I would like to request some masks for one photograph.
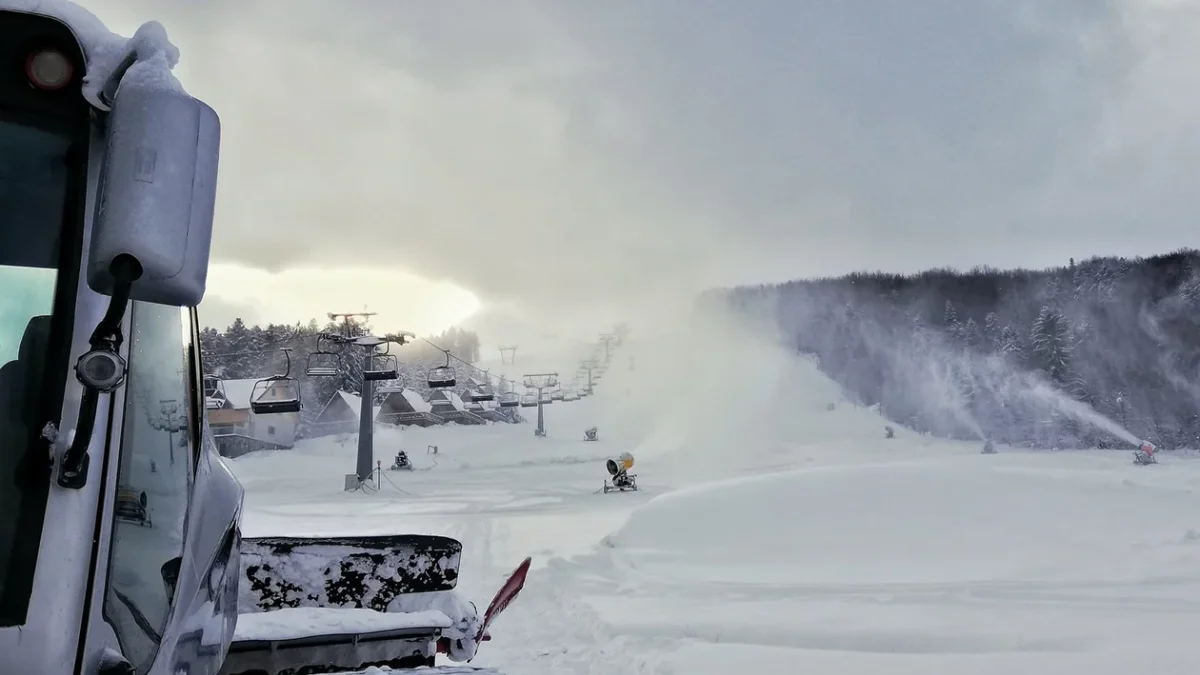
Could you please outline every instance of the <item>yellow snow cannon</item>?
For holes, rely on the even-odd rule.
[[[611,477],[611,481],[605,480],[603,491],[607,493],[615,490],[620,491],[637,491],[636,475],[628,472],[634,465],[634,458],[630,453],[626,452],[615,458],[606,459],[606,468]]]

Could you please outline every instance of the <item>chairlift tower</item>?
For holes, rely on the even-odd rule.
[[[620,336],[615,333],[608,333],[599,335],[599,339],[604,348],[605,363],[611,362],[611,348],[614,342],[619,344]]]
[[[381,345],[389,347],[391,343],[406,344],[406,340],[416,338],[413,333],[401,332],[381,337],[368,335],[356,337],[340,336],[328,336],[333,342],[352,345],[363,348],[362,374],[363,373],[360,395],[360,414],[355,475],[356,473],[359,483],[366,481],[373,473],[375,464],[373,442],[374,417],[373,388],[376,380],[393,379],[398,376],[395,356],[377,350]],[[346,326],[349,331],[348,318]]]
[[[185,413],[181,414],[178,399],[161,399],[159,403],[160,415],[151,416],[150,426],[154,429],[168,434],[169,461],[171,466],[176,464],[174,434],[187,430],[187,419]]]
[[[328,313],[327,315],[330,320],[336,322],[341,319],[343,326],[343,337],[350,338],[355,337],[350,334],[351,326],[350,322],[352,318],[358,317],[366,319],[377,314],[376,312],[370,312],[365,311],[361,312],[339,313]]]
[[[537,428],[535,431],[535,436],[542,437],[546,435],[544,423],[544,414],[543,391],[555,388],[558,384],[558,373],[540,373],[536,374],[528,374],[524,375],[524,384],[527,389],[537,390]]]
[[[502,365],[511,365],[515,364],[515,353],[518,346],[500,346],[499,349],[501,355]]]
[[[360,423],[357,452],[356,471],[360,483],[368,479],[372,475],[374,466],[373,437],[374,420],[373,415],[373,381],[365,377],[362,380],[360,400]],[[363,362],[363,369],[364,373],[369,370],[377,347],[382,344],[388,344],[386,340],[372,336],[363,336],[353,340],[353,344],[360,346],[364,349]]]
[[[587,372],[587,381],[586,390],[588,395],[592,395],[594,386],[593,371],[600,365],[598,361],[594,359],[590,359],[582,362],[580,368]]]

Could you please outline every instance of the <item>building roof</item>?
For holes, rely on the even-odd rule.
[[[361,397],[357,394],[338,390],[337,394],[347,405],[353,413],[357,420],[361,414]],[[373,411],[372,420],[379,415],[380,406],[373,406]]]
[[[235,409],[249,409],[251,397],[254,385],[259,381],[259,377],[250,379],[222,380],[221,387],[224,393],[229,406]]]
[[[455,392],[448,390],[436,390],[430,396],[429,402],[434,407],[450,405],[453,409],[461,411],[465,409],[465,404],[460,396]]]

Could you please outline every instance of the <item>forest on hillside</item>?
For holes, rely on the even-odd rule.
[[[311,422],[338,390],[361,394],[363,349],[349,346],[337,348],[323,341],[319,348],[338,353],[328,358],[336,362],[337,376],[308,377],[305,373],[311,355],[319,349],[317,334],[326,333],[356,336],[373,334],[369,324],[355,320],[320,325],[315,319],[305,324],[287,325],[248,326],[239,318],[223,330],[207,327],[201,331],[201,352],[206,374],[227,380],[261,378],[286,372],[289,356],[291,361],[290,376],[300,381],[303,406],[301,416],[302,422]],[[449,350],[459,382],[458,391],[468,387],[468,377],[481,375],[468,365],[479,360],[480,338],[472,331],[452,327],[438,335],[419,337],[402,346],[395,344],[389,345],[389,353],[397,357],[401,382],[427,399],[430,393],[426,380],[429,369],[446,364],[447,356],[441,349]]]
[[[922,432],[957,438],[991,437],[1001,442],[1036,448],[1125,447],[1129,444],[1087,414],[1090,409],[1161,448],[1200,447],[1200,252],[1183,250],[1166,255],[1135,259],[1100,257],[1047,270],[977,268],[967,272],[941,269],[910,275],[871,273],[713,291],[705,300],[727,303],[748,315],[770,315],[792,346],[809,355],[861,405],[878,405],[883,416]]]

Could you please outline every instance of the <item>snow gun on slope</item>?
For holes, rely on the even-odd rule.
[[[530,563],[521,563],[482,617],[456,590],[462,547],[454,538],[409,535],[348,538],[241,538],[242,489],[217,452],[208,424],[197,306],[204,297],[215,203],[221,125],[213,109],[187,94],[169,70],[179,57],[161,25],[147,22],[130,40],[113,35],[90,13],[64,0],[0,0],[0,180],[13,189],[0,190],[0,267],[21,273],[4,277],[0,315],[24,330],[17,350],[0,350],[0,543],[0,674],[63,675],[287,674],[353,672],[374,664],[400,668],[433,665],[438,652],[453,661],[471,661],[496,617],[521,591]],[[301,409],[299,383],[288,370],[257,382],[248,396],[252,413],[293,422]]]
[[[612,480],[606,480],[602,489],[604,493],[615,491],[637,491],[636,474],[628,473],[634,464],[634,458],[630,453],[626,452],[615,458],[606,459],[606,468]]]

